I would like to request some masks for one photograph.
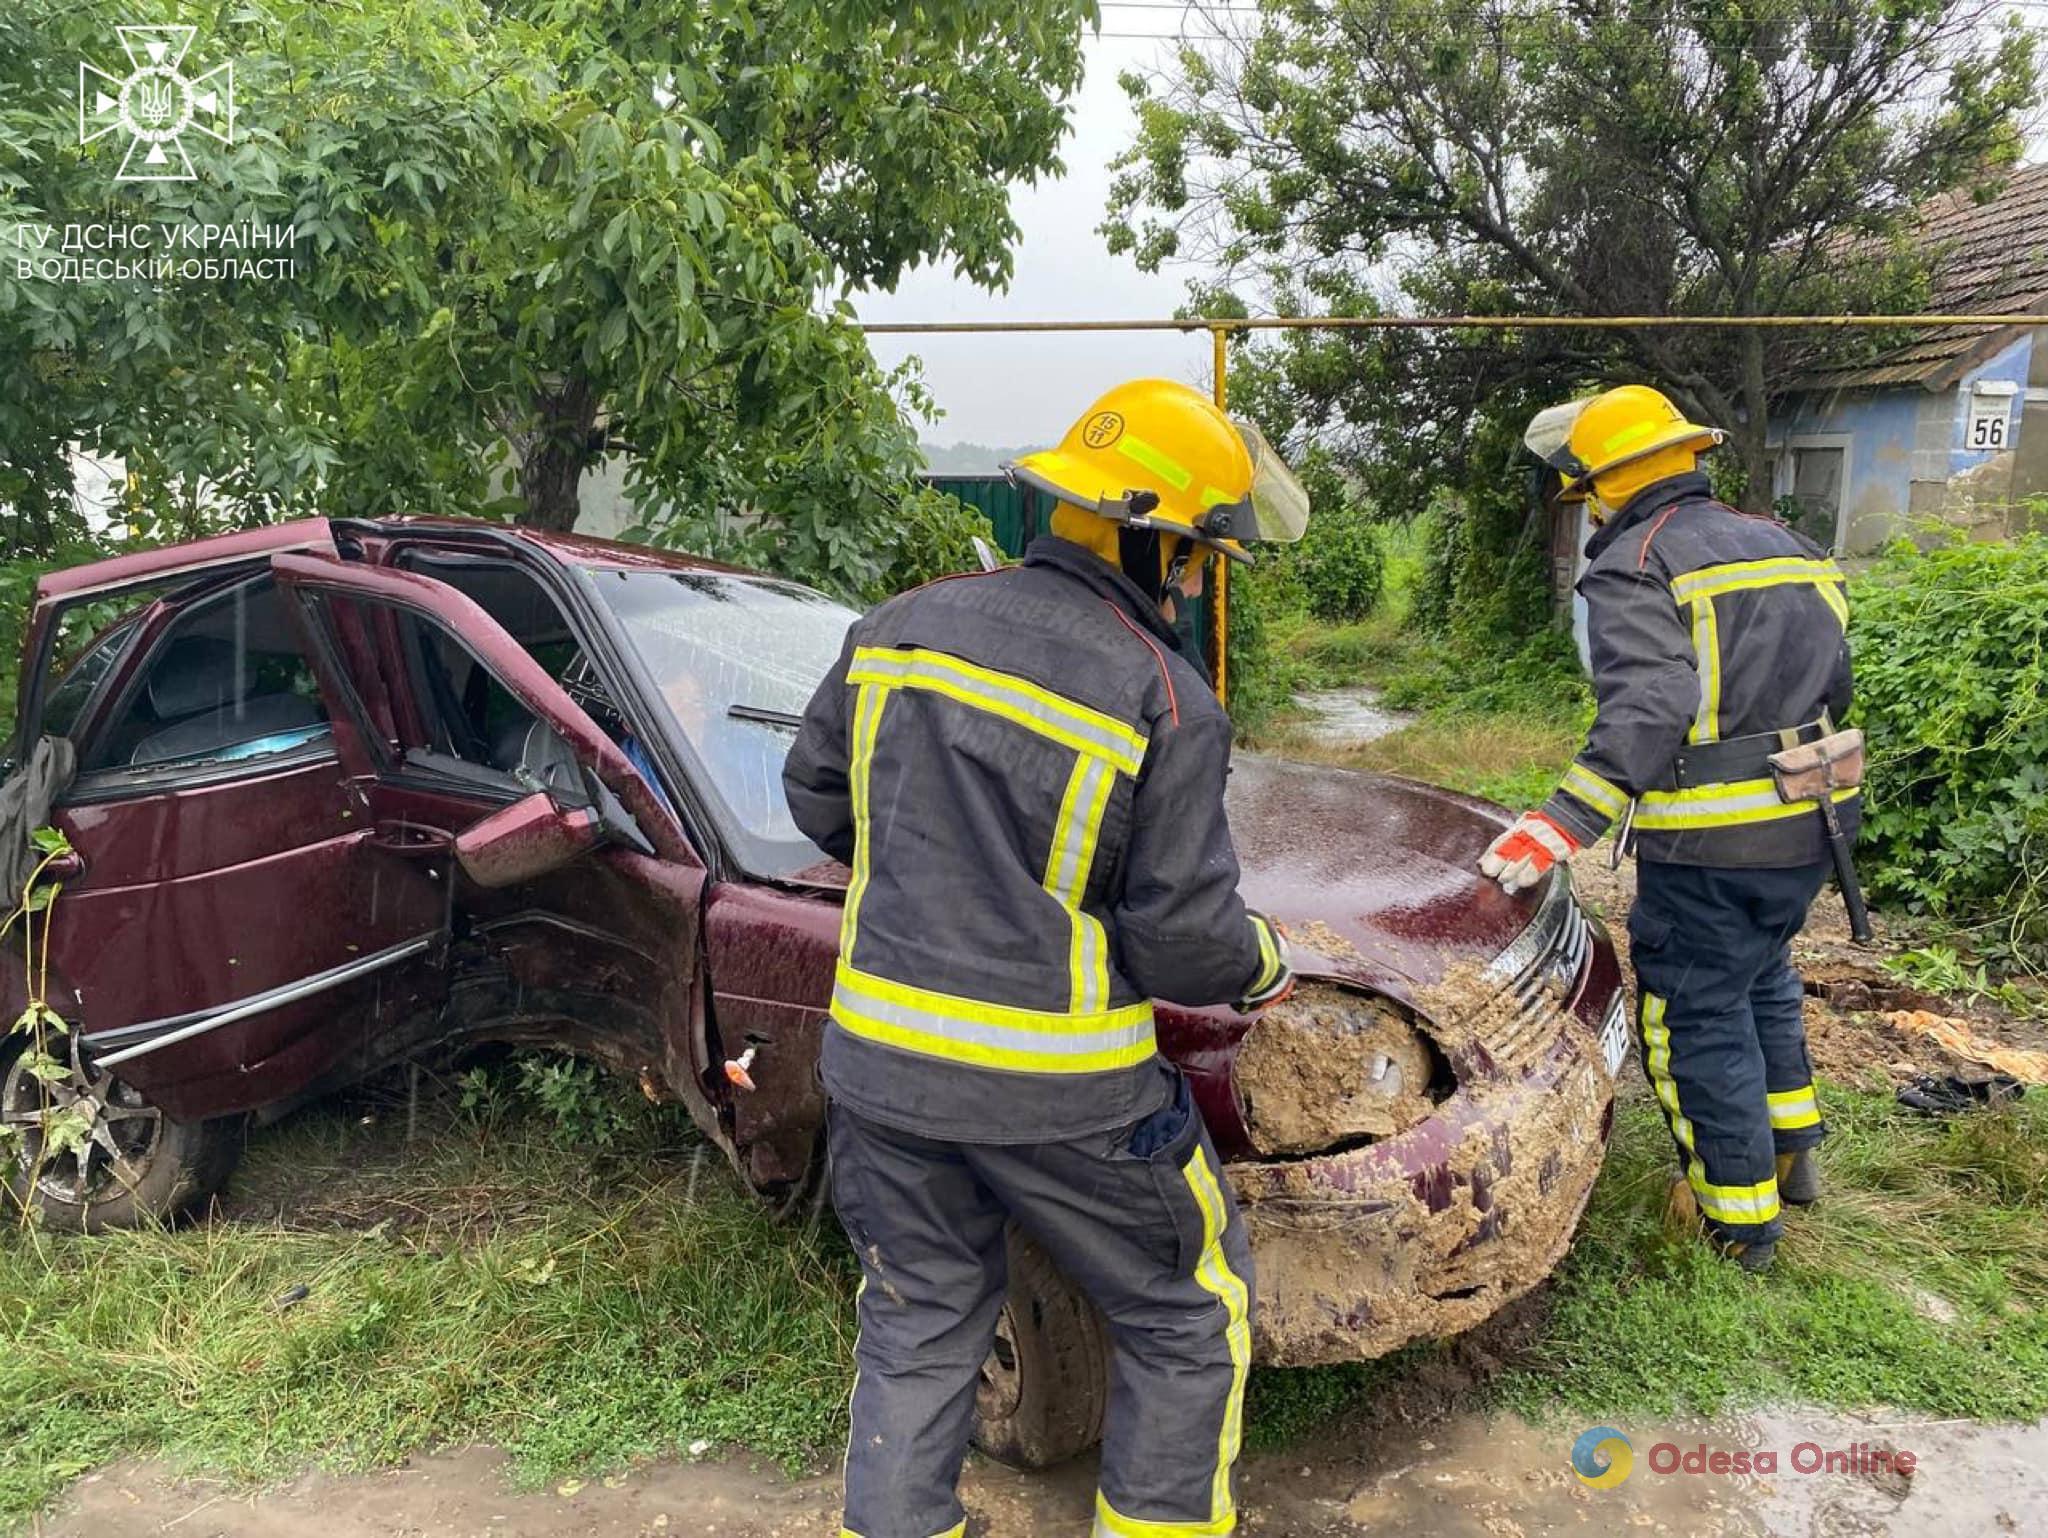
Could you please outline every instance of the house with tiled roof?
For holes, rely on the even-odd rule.
[[[1929,203],[1916,238],[1932,258],[1930,311],[1942,313],[2042,314],[2042,326],[1945,326],[1914,332],[1867,361],[1802,376],[1775,411],[1771,435],[1773,488],[1799,526],[1842,554],[1865,554],[1924,519],[1937,518],[1995,537],[2041,522],[2024,508],[2027,498],[2048,496],[2048,164],[2016,169],[1995,198],[1981,203],[1963,191]]]

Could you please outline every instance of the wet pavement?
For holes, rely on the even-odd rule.
[[[1357,1439],[1336,1433],[1309,1446],[1247,1459],[1242,1484],[1243,1530],[1262,1535],[1362,1535],[1391,1538],[1533,1538],[1557,1534],[1655,1534],[1678,1538],[1930,1538],[2048,1532],[2048,1424],[2009,1426],[1880,1414],[1853,1416],[1789,1407],[1724,1420],[1616,1426],[1630,1444],[1631,1472],[1613,1488],[1588,1488],[1571,1470],[1572,1445],[1585,1427],[1467,1414]],[[51,1538],[138,1538],[175,1531],[182,1538],[815,1538],[837,1534],[837,1480],[829,1474],[790,1479],[746,1456],[656,1462],[629,1472],[521,1492],[510,1483],[502,1454],[474,1447],[420,1457],[399,1469],[361,1475],[311,1473],[261,1493],[206,1479],[183,1481],[157,1463],[123,1463],[87,1475],[39,1526]],[[1044,1474],[1022,1475],[973,1459],[963,1484],[972,1538],[1086,1538],[1094,1473],[1086,1460]],[[1774,1454],[1774,1471],[1733,1473],[1737,1453],[1754,1463]],[[1886,1468],[1901,1451],[1914,1455],[1910,1475]]]

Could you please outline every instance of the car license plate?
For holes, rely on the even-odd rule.
[[[1629,1042],[1627,1001],[1626,990],[1618,991],[1604,1020],[1601,1032],[1601,1046],[1606,1067],[1610,1077],[1617,1077],[1628,1052]]]

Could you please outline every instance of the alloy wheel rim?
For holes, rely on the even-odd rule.
[[[37,1195],[80,1208],[132,1192],[141,1182],[162,1141],[162,1113],[147,1103],[138,1091],[108,1071],[89,1068],[75,1035],[68,1042],[69,1070],[63,1079],[47,1083],[30,1071],[26,1050],[13,1058],[0,1085],[0,1123],[14,1131],[20,1176],[34,1171]],[[45,1115],[68,1110],[86,1117],[89,1129],[81,1146],[44,1159]]]

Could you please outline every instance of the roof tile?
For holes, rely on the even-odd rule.
[[[1919,243],[1934,255],[1929,310],[1937,313],[2048,312],[2048,164],[2015,168],[1992,201],[1980,203],[1967,191],[1950,192],[1930,201],[1923,209]],[[1944,378],[2001,327],[1945,326],[1919,331],[1867,364],[1813,372],[1797,380],[1798,389],[1839,389],[1911,384],[1926,385]]]

